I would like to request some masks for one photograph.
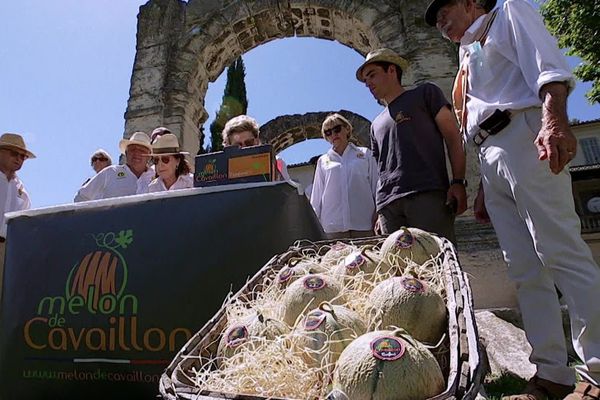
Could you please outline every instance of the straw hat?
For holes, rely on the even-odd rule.
[[[436,25],[437,14],[440,8],[450,3],[451,0],[433,0],[427,8],[425,15],[425,20],[428,25],[435,27]],[[481,5],[485,10],[487,12],[491,11],[495,7],[497,0],[475,0],[475,2]]]
[[[175,155],[180,154],[185,155],[189,155],[189,152],[181,152],[177,137],[173,134],[170,133],[157,137],[152,147],[152,156],[165,155]]]
[[[146,133],[142,132],[136,132],[128,139],[122,139],[119,143],[119,147],[122,154],[125,154],[127,146],[134,144],[142,146],[148,149],[149,153],[152,149],[150,142],[150,139]]]
[[[401,68],[404,73],[409,65],[408,61],[389,48],[381,48],[372,51],[368,53],[364,63],[357,69],[356,73],[356,77],[359,81],[364,82],[362,75],[362,71],[365,66],[371,63],[378,62],[384,62],[391,63]]]
[[[9,148],[19,150],[27,154],[28,158],[37,158],[32,152],[27,149],[25,143],[23,139],[20,135],[12,133],[5,133],[0,136],[0,148]]]

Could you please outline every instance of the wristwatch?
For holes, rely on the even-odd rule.
[[[457,184],[463,185],[465,187],[469,186],[466,179],[459,179],[455,178],[450,181],[450,185]]]

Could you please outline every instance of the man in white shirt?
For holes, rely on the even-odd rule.
[[[11,133],[5,133],[0,138],[0,299],[2,292],[2,279],[4,267],[5,245],[7,228],[5,220],[5,213],[15,211],[25,210],[31,207],[30,199],[22,183],[16,174],[21,168],[25,160],[29,158],[35,158],[34,154],[28,150],[23,139],[20,135]]]
[[[136,194],[138,187],[147,187],[150,182],[154,177],[155,173],[152,169],[148,168],[148,163],[152,149],[150,143],[150,138],[143,132],[136,132],[128,139],[124,139],[120,141],[119,145],[121,153],[125,154],[126,160],[126,165],[113,165],[106,168],[101,171],[88,182],[82,186],[76,195],[74,201],[77,202],[132,195]]]
[[[445,38],[460,44],[460,67],[454,90],[455,110],[466,140],[478,148],[482,180],[474,208],[478,220],[491,219],[509,267],[509,275],[517,284],[519,302],[527,337],[532,346],[531,361],[538,370],[520,395],[510,396],[510,400],[540,400],[548,398],[564,398],[570,400],[598,400],[600,396],[600,306],[600,270],[594,262],[589,248],[580,236],[580,221],[574,209],[570,175],[565,165],[575,156],[577,142],[569,127],[566,106],[567,96],[574,86],[574,80],[569,68],[554,39],[545,28],[539,14],[524,0],[506,0],[500,8],[493,11],[495,0],[480,5],[471,0],[433,0],[425,13],[426,22],[440,31]],[[563,332],[559,300],[555,290],[556,284],[569,308],[574,347],[584,364],[575,367],[583,380],[571,394],[575,380],[575,372],[570,368]]]

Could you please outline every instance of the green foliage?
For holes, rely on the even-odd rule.
[[[210,124],[211,140],[210,151],[217,151],[222,149],[222,138],[221,133],[227,121],[232,118],[239,115],[246,114],[248,106],[248,102],[246,93],[245,78],[245,69],[243,61],[240,56],[232,65],[228,67],[227,74],[227,80],[221,106],[219,110],[216,114],[215,120]]]
[[[557,38],[560,47],[569,49],[567,54],[580,57],[583,61],[580,65],[575,68],[574,73],[578,78],[585,82],[592,82],[592,88],[586,95],[590,103],[600,103],[600,2],[596,0],[545,0],[541,6],[541,11],[548,29]]]

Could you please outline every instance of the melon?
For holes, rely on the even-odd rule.
[[[344,303],[340,295],[342,287],[338,280],[330,276],[322,274],[309,274],[291,283],[285,290],[282,301],[283,305],[283,321],[292,327],[301,313],[311,310],[323,302],[331,302],[337,304]]]
[[[330,247],[330,248],[323,256],[321,260],[321,264],[326,267],[332,267],[337,265],[347,256],[357,249],[353,246],[342,242],[337,242]]]
[[[264,317],[260,314],[256,314],[248,317],[239,323],[235,323],[226,328],[221,337],[217,351],[218,359],[229,358],[247,343],[252,341],[253,338],[261,337],[269,340],[273,340],[278,336],[289,333],[290,329],[282,322],[278,320]]]
[[[361,272],[364,273],[366,279],[373,281],[375,277],[373,275],[376,271],[380,274],[388,274],[391,268],[387,263],[383,261],[379,253],[370,247],[365,247],[360,250],[354,251],[344,258],[342,262],[334,269],[334,276],[337,276],[346,281]]]
[[[405,259],[409,259],[413,262],[420,265],[437,256],[441,251],[439,239],[435,236],[427,232],[417,228],[409,228],[403,227],[388,236],[382,244],[380,252],[382,258],[392,265],[397,265],[401,267],[406,265]]]
[[[330,303],[324,302],[317,308],[308,313],[299,327],[297,331],[299,338],[297,343],[308,365],[312,367],[318,367],[322,365],[322,361],[325,359],[327,363],[335,363],[346,346],[359,336],[366,332],[366,327],[360,316],[355,312],[345,307],[341,306],[331,305]]]
[[[376,286],[370,294],[367,303],[371,319],[372,328],[387,329],[394,327],[404,328],[413,337],[422,342],[436,344],[446,331],[446,307],[442,296],[434,290],[425,282],[411,276],[402,276],[387,279]]]
[[[334,373],[333,390],[342,392],[348,400],[411,400],[426,399],[441,393],[445,387],[445,381],[439,365],[429,350],[423,345],[406,334],[402,334],[399,330],[389,331],[384,330],[366,333],[355,340],[343,351],[339,358]]]
[[[313,259],[308,259],[304,260],[294,260],[289,263],[289,265],[283,267],[277,274],[276,281],[280,288],[286,287],[301,276],[310,274],[323,273],[327,271],[327,269],[317,261]]]

